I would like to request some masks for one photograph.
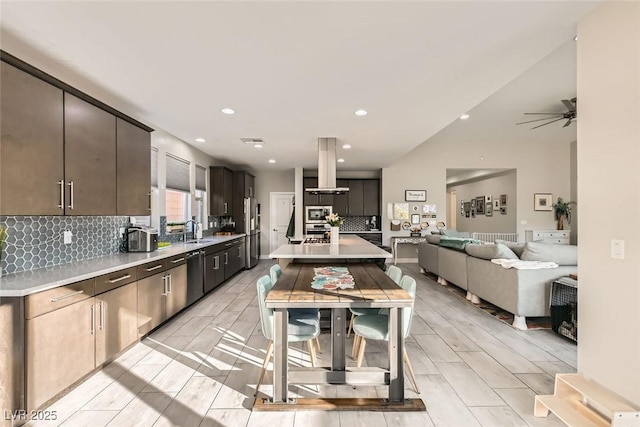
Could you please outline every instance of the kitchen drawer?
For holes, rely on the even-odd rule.
[[[205,248],[205,255],[209,255],[222,251],[224,251],[226,247],[225,244],[215,244],[217,245],[212,245]]]
[[[95,294],[95,278],[56,288],[30,295],[25,298],[25,316],[27,320],[75,303],[91,297]]]
[[[126,284],[131,283],[137,280],[136,267],[131,267],[126,269],[121,270],[108,274],[97,277],[95,283],[96,295],[116,288]]]
[[[186,263],[186,254],[179,254],[181,255],[176,255],[169,258],[168,257],[167,264],[167,269],[170,269],[175,267]]]
[[[137,267],[137,276],[138,280],[145,278],[164,271],[167,267],[167,259],[162,259],[156,261],[145,264]]]

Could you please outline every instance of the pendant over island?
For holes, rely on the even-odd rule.
[[[297,262],[301,263],[308,262],[318,263],[327,262],[357,263],[362,262],[373,262],[378,261],[383,263],[385,259],[392,257],[392,254],[383,249],[356,235],[351,235],[341,234],[339,240],[339,244],[307,243],[282,245],[270,254],[269,257],[278,260],[278,264],[283,268],[292,262]]]

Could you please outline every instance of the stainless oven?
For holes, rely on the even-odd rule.
[[[324,224],[326,221],[326,217],[332,213],[332,206],[306,206],[305,211],[305,224]]]
[[[330,230],[329,225],[328,225],[325,220],[325,223],[309,223],[305,224],[305,235],[324,235],[324,233],[329,231]]]

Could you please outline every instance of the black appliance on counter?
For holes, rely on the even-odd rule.
[[[158,230],[154,228],[130,225],[130,226],[125,227],[122,243],[120,248],[121,252],[152,252],[157,249],[158,237]]]

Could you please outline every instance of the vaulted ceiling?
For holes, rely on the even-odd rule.
[[[578,18],[599,2],[567,1],[490,1],[274,2],[184,2],[2,1],[0,47],[145,123],[161,128],[221,160],[259,170],[316,166],[316,138],[326,136],[338,137],[338,145],[351,144],[351,150],[338,149],[345,162],[338,167],[350,171],[386,167],[437,133],[573,38]],[[494,114],[521,114],[529,95],[528,110],[563,107],[549,104],[575,92],[575,72],[558,72],[553,86],[523,87],[502,101]],[[239,141],[244,137],[263,138],[265,146],[258,150]],[[225,106],[236,111],[232,116],[220,113]],[[364,117],[353,114],[359,108],[369,112]],[[557,67],[567,66],[561,59]]]

